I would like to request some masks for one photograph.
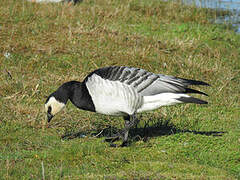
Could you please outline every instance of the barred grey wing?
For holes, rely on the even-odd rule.
[[[96,70],[89,74],[87,78],[86,79],[94,73],[100,76],[105,79],[107,79],[113,81],[119,81],[123,83],[133,87],[139,93],[143,96],[149,96],[158,94],[163,93],[171,92],[174,93],[197,93],[206,95],[206,94],[199,91],[188,88],[189,85],[208,85],[208,84],[201,81],[190,80],[161,74],[157,74],[149,72],[143,69],[131,67],[119,66],[111,66],[109,67],[101,68]]]

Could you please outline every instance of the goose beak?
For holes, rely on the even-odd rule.
[[[53,115],[49,113],[47,114],[48,124],[50,122],[53,117]]]

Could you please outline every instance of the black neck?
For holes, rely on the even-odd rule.
[[[62,97],[61,103],[62,102],[66,103],[69,98],[71,102],[76,106],[81,109],[95,112],[95,107],[93,103],[92,99],[89,93],[85,84],[85,83],[80,82],[76,81],[70,81],[65,83],[56,91],[59,91]]]

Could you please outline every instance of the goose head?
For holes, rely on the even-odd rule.
[[[45,112],[47,113],[47,117],[49,123],[53,117],[64,108],[66,104],[63,102],[62,102],[55,97],[53,93],[52,95],[50,95],[47,99],[45,103]]]

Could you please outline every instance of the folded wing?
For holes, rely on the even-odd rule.
[[[155,74],[147,71],[143,69],[130,67],[118,66],[110,66],[112,67],[107,67],[96,70],[89,74],[89,76],[85,79],[87,80],[92,74],[96,74],[100,76],[105,79],[112,81],[118,81],[130,86],[132,86],[137,92],[143,96],[150,96],[159,94],[164,93],[195,93],[208,95],[204,93],[187,87],[190,85],[209,85],[206,83],[201,81],[191,80],[160,74]]]

